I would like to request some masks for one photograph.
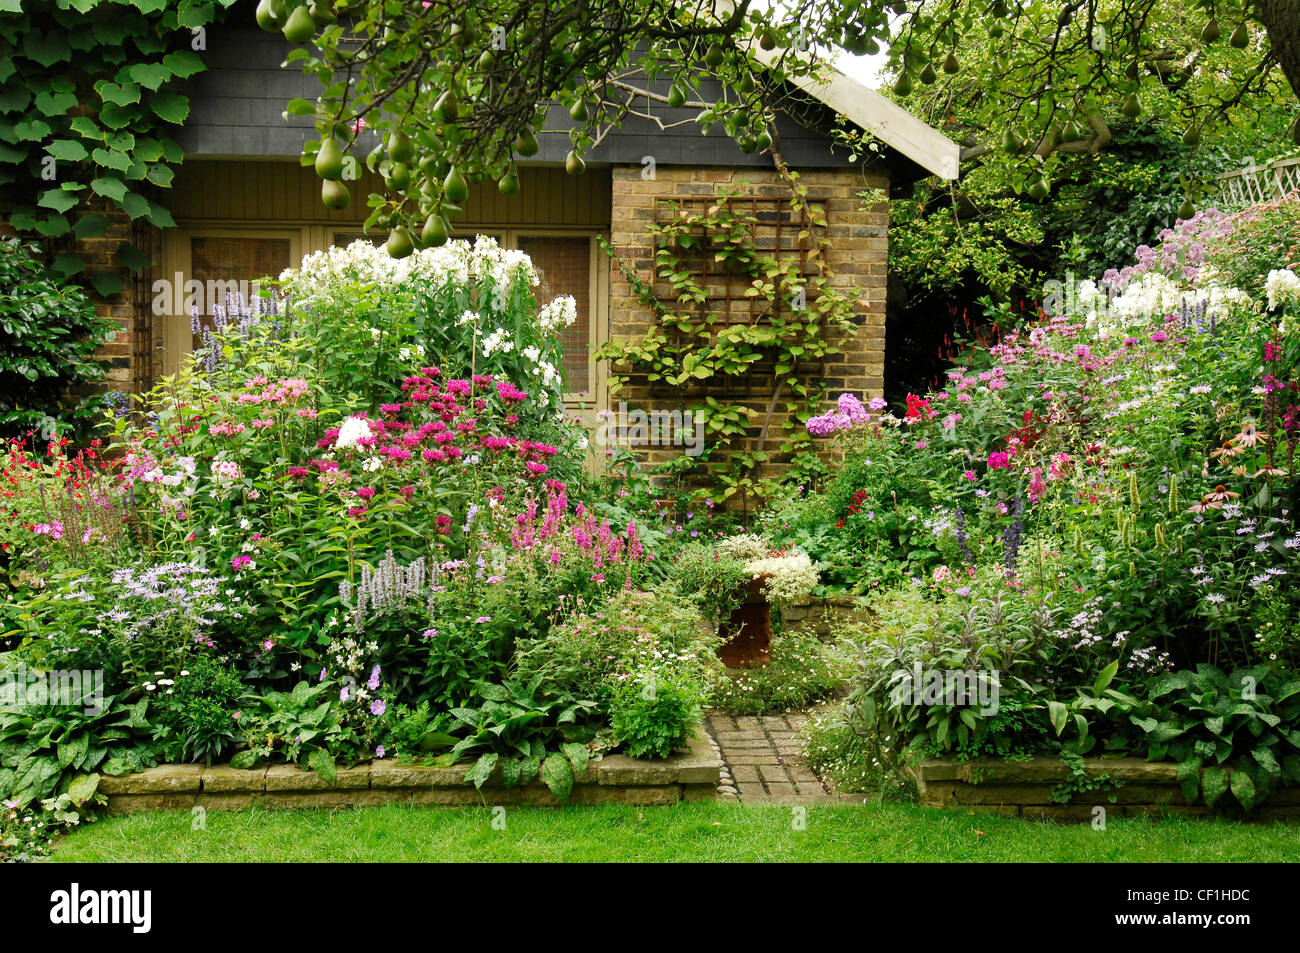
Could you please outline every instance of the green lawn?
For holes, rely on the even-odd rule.
[[[669,807],[507,808],[504,830],[494,829],[491,809],[385,807],[341,810],[210,812],[203,831],[193,831],[188,811],[105,819],[73,832],[57,846],[53,861],[106,862],[155,861],[689,861],[713,862],[834,861],[1264,862],[1292,860],[1300,847],[1300,827],[1278,823],[1244,824],[1221,820],[1111,820],[1107,829],[935,811],[908,805],[842,805],[808,809],[805,830],[796,829],[794,811],[788,807],[693,803]]]

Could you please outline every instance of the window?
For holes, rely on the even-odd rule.
[[[252,294],[252,283],[264,277],[275,277],[292,264],[292,241],[287,238],[217,237],[196,236],[190,239],[190,278],[200,283],[203,299],[199,304],[201,320],[210,327],[214,307],[226,305],[227,295],[241,296],[246,301]]]

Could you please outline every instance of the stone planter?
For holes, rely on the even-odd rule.
[[[770,576],[765,574],[752,580],[745,585],[742,604],[736,608],[728,619],[720,628],[720,633],[726,641],[718,650],[718,656],[728,668],[749,668],[760,667],[770,662],[771,630],[770,607],[762,591]]]

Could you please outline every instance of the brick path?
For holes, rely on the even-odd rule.
[[[744,803],[781,803],[796,804],[829,803],[843,800],[839,796],[829,793],[801,755],[797,732],[807,720],[807,715],[741,716],[713,713],[707,716],[707,727],[724,763],[718,790],[722,798],[737,799]]]

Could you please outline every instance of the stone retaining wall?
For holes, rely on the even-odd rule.
[[[782,607],[781,612],[782,627],[787,631],[797,626],[812,629],[820,638],[826,638],[838,625],[869,622],[874,616],[860,598],[852,596],[837,596],[814,600],[804,604]]]
[[[1075,793],[1067,804],[1053,802],[1053,789],[1069,779],[1070,771],[1059,759],[1039,758],[1021,762],[989,761],[960,762],[925,760],[913,769],[922,806],[1056,820],[1093,820],[1096,806],[1104,808],[1108,818],[1170,814],[1207,817],[1215,813],[1202,804],[1188,805],[1176,777],[1176,763],[1151,763],[1135,758],[1109,759],[1094,758],[1084,759],[1089,777],[1107,776],[1115,782],[1092,791]],[[1300,787],[1280,790],[1250,813],[1251,818],[1300,820]],[[1237,801],[1227,792],[1216,807],[1230,814]]]
[[[240,809],[255,805],[265,808],[307,808],[369,806],[388,804],[473,806],[486,804],[556,806],[560,803],[544,784],[536,782],[509,789],[502,784],[499,767],[480,791],[463,780],[471,765],[436,767],[387,761],[377,761],[338,770],[333,784],[313,772],[282,764],[241,770],[224,765],[165,765],[124,776],[101,776],[99,790],[107,796],[109,814],[204,807],[210,810]],[[671,804],[683,801],[715,798],[722,763],[706,737],[691,742],[690,749],[663,760],[645,761],[614,754],[591,762],[576,781],[568,804],[619,803],[641,805]]]

